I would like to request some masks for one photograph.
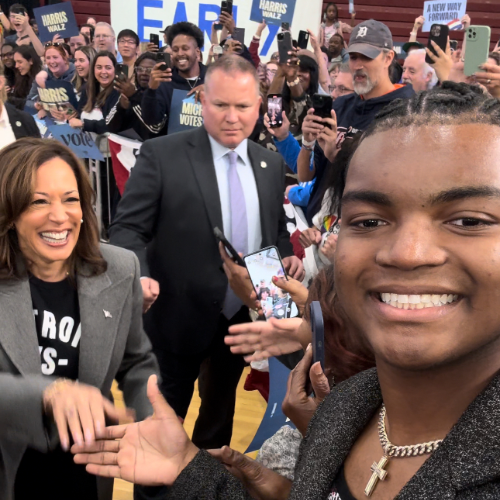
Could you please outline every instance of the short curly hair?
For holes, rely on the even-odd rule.
[[[167,34],[167,42],[170,47],[174,39],[179,35],[185,35],[193,38],[196,42],[199,49],[202,49],[204,45],[204,35],[202,31],[194,24],[189,22],[180,22],[171,26]]]

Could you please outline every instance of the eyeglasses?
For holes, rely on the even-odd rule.
[[[150,68],[136,67],[135,70],[136,73],[139,74],[151,74],[152,68]]]
[[[137,45],[135,40],[129,39],[119,39],[118,42],[118,44],[128,45],[132,45],[136,46]]]
[[[354,90],[352,89],[347,88],[341,85],[337,86],[336,85],[333,85],[329,86],[329,88],[330,93],[331,93],[336,90],[341,95],[349,94],[350,93],[354,92]]]
[[[46,48],[54,46],[55,47],[59,47],[63,45],[63,43],[56,42],[56,43],[49,41],[50,42],[46,42],[44,45]]]

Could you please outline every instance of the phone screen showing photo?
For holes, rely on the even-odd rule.
[[[298,316],[298,308],[289,295],[273,284],[272,279],[274,276],[281,277],[285,277],[285,272],[277,250],[274,246],[244,257],[244,259],[251,279],[259,300],[266,319],[274,317],[278,319],[291,318]]]
[[[268,96],[268,115],[270,122],[270,126],[274,128],[275,127],[280,127],[283,123],[283,101],[281,96]]]

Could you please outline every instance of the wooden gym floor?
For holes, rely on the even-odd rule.
[[[266,409],[267,404],[258,391],[249,392],[244,390],[243,386],[250,369],[246,368],[244,371],[238,387],[232,440],[231,447],[243,453],[252,440],[259,426]],[[198,413],[200,401],[196,384],[194,395],[184,425],[187,432],[191,436]],[[115,480],[113,500],[133,500],[133,489],[131,484],[121,480]],[[113,394],[117,405],[123,405],[123,400],[122,395],[115,386],[113,390]]]

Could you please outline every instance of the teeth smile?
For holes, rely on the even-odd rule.
[[[392,293],[380,293],[379,296],[381,301],[396,308],[408,310],[419,309],[434,307],[440,307],[458,301],[458,295],[450,294],[446,294],[438,295],[434,294],[416,295],[400,295]]]
[[[51,232],[47,232],[41,233],[42,238],[46,241],[50,243],[58,243],[62,242],[66,240],[68,236],[69,231],[64,231],[59,233]]]

